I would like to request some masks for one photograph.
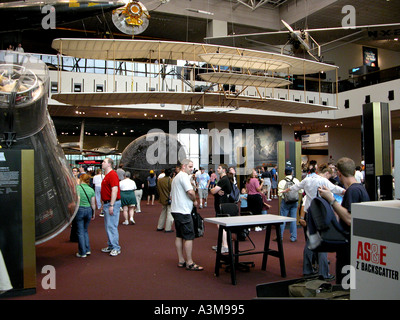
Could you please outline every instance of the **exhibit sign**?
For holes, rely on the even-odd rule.
[[[351,291],[351,300],[400,300],[400,262],[399,258],[400,254],[400,200],[392,200],[388,201],[381,201],[352,204],[351,265],[355,272],[354,283],[350,285]]]
[[[35,204],[34,181],[34,150],[20,150],[0,149],[0,201],[1,205],[0,216],[0,250],[2,255],[1,264],[0,283],[4,287],[0,287],[1,297],[19,295],[31,294],[36,292],[36,265],[35,242]]]

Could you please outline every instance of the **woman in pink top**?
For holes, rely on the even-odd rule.
[[[248,210],[252,212],[254,214],[252,215],[261,214],[263,203],[261,195],[261,189],[258,178],[257,177],[257,173],[255,169],[253,169],[251,173],[248,177],[246,183],[246,187],[248,194],[248,199],[247,197],[248,205]]]

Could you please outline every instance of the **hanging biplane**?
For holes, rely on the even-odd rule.
[[[337,67],[332,65],[285,55],[253,50],[222,46],[195,43],[145,40],[83,39],[55,39],[51,46],[64,55],[81,58],[122,61],[131,61],[147,59],[149,61],[157,60],[161,70],[162,61],[197,61],[207,66],[207,72],[199,73],[200,78],[211,86],[216,85],[219,89],[215,91],[194,92],[196,90],[172,92],[160,90],[164,86],[158,85],[159,90],[147,91],[109,92],[61,92],[52,94],[52,98],[62,103],[75,106],[96,106],[150,104],[173,104],[187,106],[190,112],[207,107],[215,107],[250,108],[280,112],[301,114],[329,110],[336,110],[336,106],[326,105],[317,101],[313,103],[277,98],[265,92],[268,89],[283,88],[288,91],[291,83],[290,76],[297,75],[305,76],[309,74],[332,71],[337,72]],[[245,89],[250,87],[256,88],[257,96],[250,96],[246,95]],[[235,86],[235,91],[223,90],[224,85]],[[160,74],[158,81],[163,81]]]
[[[394,28],[400,26],[400,23],[377,24],[369,25],[362,25],[350,27],[334,27],[306,29],[295,29],[282,19],[281,23],[285,26],[286,30],[240,34],[236,34],[224,36],[208,37],[204,38],[205,42],[219,45],[230,45],[250,47],[255,45],[260,46],[267,46],[283,53],[305,57],[309,56],[316,61],[322,61],[323,48],[339,41],[355,42],[364,39],[373,39],[371,40],[385,39],[399,33],[399,28],[393,32],[385,30],[388,28]],[[316,33],[318,42],[310,35]],[[334,38],[328,34],[335,32]],[[288,45],[291,45],[290,50],[286,50]]]

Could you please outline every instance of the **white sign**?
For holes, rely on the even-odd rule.
[[[352,204],[352,224],[351,247],[351,264],[355,269],[355,286],[351,290],[351,300],[400,300],[400,200],[394,200],[392,201],[381,201],[356,204]]]

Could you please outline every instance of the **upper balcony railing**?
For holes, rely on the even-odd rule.
[[[177,64],[159,64],[157,60],[150,62],[111,61],[92,59],[84,59],[66,56],[41,54],[34,54],[46,63],[51,70],[58,70],[70,72],[77,72],[101,74],[147,77],[157,77],[161,74],[164,79],[180,79],[184,81],[201,80],[198,75],[205,72],[209,72],[213,69],[203,63],[182,61],[174,62]],[[338,86],[338,91],[341,92],[372,85],[400,78],[400,66],[374,72],[339,81]],[[336,82],[325,81],[317,76],[315,77],[307,76],[305,80],[303,76],[296,77],[291,77],[292,83],[289,87],[290,90],[304,90],[304,86],[307,91],[334,94],[336,93]]]

